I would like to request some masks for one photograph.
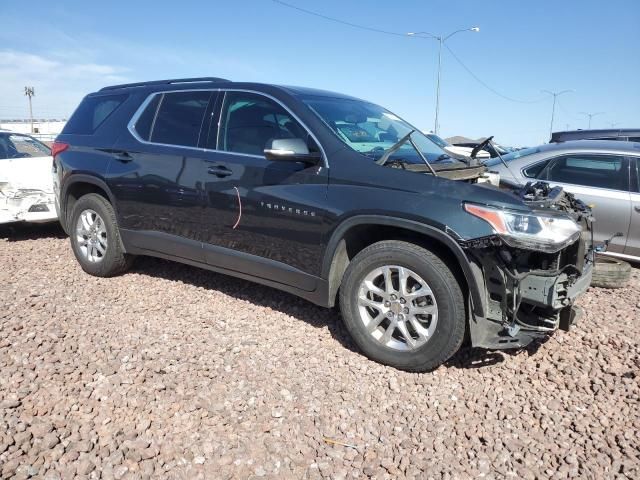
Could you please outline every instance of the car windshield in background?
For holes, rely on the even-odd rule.
[[[0,134],[0,160],[7,159],[34,157],[45,157],[50,155],[50,150],[47,146],[30,136],[17,134]]]
[[[392,113],[377,105],[357,100],[316,96],[309,96],[302,99],[336,134],[344,143],[354,150],[371,158],[377,160],[391,147],[406,135],[413,131],[411,138],[430,163],[459,163],[451,158],[435,143],[409,124]],[[420,164],[424,163],[412,145],[407,141],[394,153],[390,156],[389,161],[395,160],[409,163]]]
[[[434,134],[426,134],[427,137],[435,143],[442,148],[449,146],[449,145],[445,140],[438,136]]]
[[[502,156],[505,162],[509,162],[516,159],[539,152],[541,148],[537,147],[531,147],[533,148],[524,149],[515,151]],[[484,162],[484,165],[489,167],[497,165],[502,164],[502,160],[498,157],[492,158]]]

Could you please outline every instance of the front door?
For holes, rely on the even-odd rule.
[[[545,169],[538,178],[545,180],[554,185],[558,185],[592,207],[595,219],[594,228],[594,239],[597,245],[619,233],[623,236],[613,238],[609,246],[610,251],[623,254],[628,237],[631,212],[631,203],[629,189],[629,168],[627,159],[623,156],[617,155],[602,155],[577,153],[564,155],[550,161]]]
[[[633,256],[640,257],[640,158],[636,157],[630,157],[632,171],[631,200],[631,222],[627,244],[624,253]]]
[[[323,162],[313,165],[296,162],[266,160],[264,150],[273,138],[299,138],[304,140],[312,151],[319,151],[319,147],[308,132],[293,115],[277,101],[257,93],[238,91],[225,92],[218,124],[212,122],[213,128],[218,127],[216,150],[208,153],[208,175],[204,185],[206,204],[203,221],[207,224],[205,243],[205,258],[210,264],[234,268],[226,263],[227,248],[241,254],[233,258],[234,267],[262,277],[272,276],[279,270],[284,270],[284,278],[276,280],[310,290],[314,288],[302,272],[318,275],[314,268],[321,263],[321,240],[327,194],[328,174]]]

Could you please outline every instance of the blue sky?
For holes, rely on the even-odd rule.
[[[31,1],[28,11],[23,1],[1,0],[0,9],[0,118],[25,117],[29,114],[22,87],[35,85],[34,115],[38,117],[69,116],[83,95],[107,84],[163,78],[198,76],[221,76],[231,79],[317,87],[351,94],[385,106],[424,130],[433,129],[437,51],[437,41],[381,34],[353,28],[308,15],[267,0],[174,2],[169,6],[156,1],[65,2]],[[477,77],[504,96],[535,103],[511,102],[489,91],[458,64],[448,51],[444,49],[440,127],[442,136],[461,135],[476,137],[493,134],[503,144],[532,145],[547,141],[552,101],[539,90],[576,90],[559,98],[555,128],[587,128],[587,118],[578,112],[606,112],[593,118],[593,127],[640,126],[640,2],[636,0],[613,0],[551,1],[397,0],[393,2],[286,0],[291,4],[350,22],[394,32],[424,31],[443,33],[478,25],[482,31],[457,34],[448,41],[448,46]]]

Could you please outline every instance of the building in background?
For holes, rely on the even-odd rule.
[[[56,136],[60,133],[66,123],[67,119],[34,119],[33,125],[34,129],[33,135],[31,132],[31,123],[29,119],[0,119],[0,130],[8,130],[16,133],[31,134],[36,138],[42,141],[53,141]]]

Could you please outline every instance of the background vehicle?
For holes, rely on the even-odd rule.
[[[448,142],[437,135],[430,133],[425,135],[451,156],[454,158],[463,159],[467,159],[471,158],[472,148],[465,146],[457,145],[453,145]],[[481,160],[489,157],[489,153],[483,151],[478,153],[477,158]]]
[[[51,175],[52,156],[49,147],[28,135],[14,133],[6,131],[0,131],[0,224],[18,222],[46,222],[58,220],[54,205],[53,185]]]
[[[625,141],[640,142],[640,129],[595,129],[591,130],[580,130],[553,132],[549,143],[554,143],[578,140],[608,140]]]
[[[255,281],[293,293],[327,308],[339,304],[345,324],[357,345],[373,360],[407,370],[434,369],[458,350],[468,327],[473,345],[490,348],[516,348],[570,325],[574,318],[573,302],[589,286],[593,253],[581,228],[590,228],[590,210],[560,190],[546,193],[539,188],[513,192],[478,184],[485,179],[486,167],[454,160],[413,126],[378,105],[340,94],[304,88],[237,82],[210,78],[171,80],[108,87],[86,96],[54,144],[54,185],[62,225],[70,235],[73,252],[86,273],[107,277],[126,271],[134,255],[152,255]]]
[[[594,236],[596,243],[602,243],[620,231],[623,236],[613,238],[609,246],[607,254],[629,259],[640,260],[640,188],[638,170],[640,166],[640,143],[611,141],[571,141],[554,144],[549,144],[515,152],[503,157],[509,166],[508,170],[497,158],[487,162],[490,168],[499,172],[502,181],[510,184],[541,180],[560,186],[588,204],[592,206],[596,221],[594,225]]]

